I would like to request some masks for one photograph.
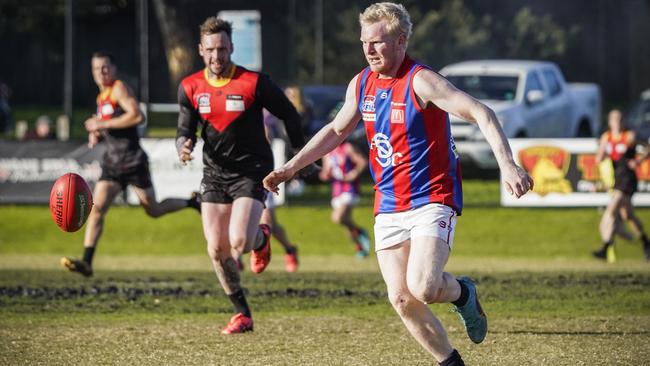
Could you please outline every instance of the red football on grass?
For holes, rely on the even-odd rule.
[[[67,173],[57,179],[52,188],[50,196],[50,209],[52,217],[55,222],[63,231],[70,232],[75,232],[83,226],[87,219],[93,205],[92,194],[88,185],[82,177],[74,173]]]

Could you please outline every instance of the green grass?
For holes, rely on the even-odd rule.
[[[139,207],[113,207],[107,216],[105,232],[97,253],[94,278],[85,279],[58,269],[60,255],[80,255],[83,232],[63,233],[53,224],[47,206],[0,206],[0,365],[36,364],[131,365],[432,365],[432,359],[414,342],[388,303],[385,288],[374,258],[359,262],[343,229],[329,222],[328,187],[315,186],[288,207],[278,209],[278,217],[300,249],[301,265],[298,274],[283,273],[281,250],[274,244],[274,259],[266,273],[257,276],[245,271],[242,278],[255,318],[255,333],[224,338],[218,334],[232,313],[231,305],[218,285],[205,252],[200,221],[195,212],[189,210],[150,220]],[[617,244],[618,262],[610,265],[591,259],[588,253],[599,245],[597,227],[600,215],[597,209],[519,209],[498,207],[498,182],[468,181],[464,183],[466,208],[460,217],[452,256],[447,267],[454,274],[468,274],[477,280],[482,302],[490,320],[490,332],[484,344],[472,345],[448,303],[430,306],[448,330],[451,342],[471,365],[607,365],[650,364],[650,265],[642,260],[639,242]],[[372,199],[367,184],[361,206],[355,210],[355,220],[369,229],[372,225]],[[643,222],[650,222],[650,210],[637,210]]]
[[[387,302],[384,285],[378,273],[299,272],[291,275],[274,271],[257,277],[246,272],[243,279],[256,320],[255,333],[224,338],[217,333],[230,316],[231,306],[214,283],[213,274],[207,272],[104,272],[89,280],[75,279],[60,271],[0,271],[0,364],[69,364],[72,356],[76,364],[124,364],[313,365],[428,365],[431,360],[410,338]],[[528,365],[556,364],[561,365],[640,364],[650,356],[647,342],[650,335],[650,300],[645,291],[650,285],[650,273],[606,272],[581,273],[503,273],[487,275],[472,273],[479,283],[484,307],[490,318],[490,333],[485,343],[477,347],[469,342],[459,321],[446,305],[433,305],[432,309],[447,326],[451,341],[464,355],[468,364],[487,365],[507,364]]]
[[[598,247],[600,241],[597,229],[601,214],[596,208],[549,209],[503,208],[498,206],[498,183],[489,181],[468,181],[464,183],[466,207],[458,220],[453,256],[471,257],[542,258],[586,258],[590,251]],[[111,207],[105,222],[105,231],[98,250],[100,255],[154,255],[169,256],[204,255],[204,241],[199,217],[193,210],[186,210],[156,219],[149,218],[140,207],[122,207]],[[300,244],[301,254],[321,256],[350,254],[353,249],[345,230],[330,222],[329,193],[326,185],[311,187],[303,198],[291,200],[291,205],[277,209],[278,219],[286,228],[292,241]],[[72,234],[62,232],[53,224],[48,208],[41,206],[0,206],[0,254],[78,254],[83,240],[83,230]],[[354,218],[362,226],[371,229],[373,221],[371,188],[366,185],[361,206],[355,209]],[[628,244],[623,242],[618,247],[618,256],[622,259],[640,258],[641,250],[638,242]],[[650,222],[650,209],[640,209],[636,211],[643,222]]]

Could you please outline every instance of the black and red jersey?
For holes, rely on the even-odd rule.
[[[606,152],[614,162],[616,162],[622,159],[628,160],[635,157],[635,151],[636,143],[630,138],[631,131],[622,131],[618,136],[614,136],[611,131],[607,131],[606,134],[607,143],[606,146]]]
[[[136,126],[124,128],[117,128],[101,129],[101,136],[106,145],[106,152],[103,159],[103,165],[111,168],[125,171],[133,168],[147,159],[146,154],[141,148],[139,144],[139,136]],[[97,109],[96,115],[103,121],[118,117],[124,113],[117,100],[114,95],[114,89],[121,84],[128,89],[126,85],[119,80],[115,80],[112,84],[104,88],[98,95],[96,99]]]
[[[203,154],[204,164],[209,167],[215,165],[237,174],[243,175],[264,176],[273,169],[273,156],[265,134],[263,122],[263,108],[284,121],[292,146],[297,148],[304,144],[299,115],[296,110],[280,88],[270,81],[267,75],[250,71],[238,66],[233,65],[229,77],[223,80],[208,80],[207,68],[182,79],[178,92],[178,100],[180,107],[178,122],[177,139],[183,137],[196,141],[196,133],[199,125],[204,143]]]

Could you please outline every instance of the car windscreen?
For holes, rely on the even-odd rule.
[[[518,81],[518,76],[503,76],[481,75],[451,75],[446,77],[453,85],[477,99],[484,100],[510,101],[515,99]]]

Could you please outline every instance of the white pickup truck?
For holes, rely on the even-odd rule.
[[[493,109],[508,138],[520,138],[529,137],[540,138],[589,137],[597,135],[600,131],[601,115],[601,104],[600,89],[596,84],[586,83],[567,83],[557,65],[551,62],[514,60],[478,60],[456,63],[445,67],[439,72],[457,87],[476,98]],[[450,116],[452,134],[458,145],[459,152],[463,153],[463,147],[476,146],[470,142],[481,142],[485,139],[476,126],[455,116]],[[485,157],[476,155],[483,152],[474,153],[469,152],[470,157],[481,166]],[[493,160],[483,162],[491,166],[495,166]]]

